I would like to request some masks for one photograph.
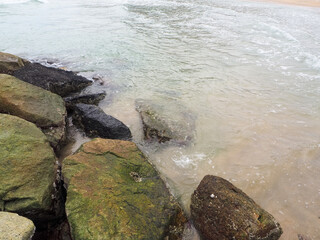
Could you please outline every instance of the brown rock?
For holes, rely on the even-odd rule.
[[[298,234],[298,240],[312,240],[312,239],[304,235],[300,234]]]
[[[261,240],[278,240],[282,233],[282,230],[278,222],[274,219],[272,215],[267,212],[259,206],[249,197],[246,194],[229,182],[219,177],[207,175],[201,182],[198,187],[194,192],[191,199],[191,215],[195,226],[205,239],[210,240],[227,240],[231,239],[242,240],[248,239]]]

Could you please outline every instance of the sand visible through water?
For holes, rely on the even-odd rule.
[[[297,239],[297,234],[301,233],[314,239],[320,239],[320,120],[320,16],[319,8],[261,2],[232,0],[109,0],[84,1],[80,0],[15,1],[0,0],[0,50],[42,62],[54,62],[56,66],[63,66],[89,77],[98,74],[103,78],[103,85],[98,85],[108,93],[101,105],[105,112],[119,118],[131,128],[135,141],[165,177],[173,192],[188,210],[192,193],[206,174],[218,175],[227,179],[245,192],[264,208],[275,216],[285,231],[281,240]],[[168,144],[158,146],[147,144],[143,141],[141,123],[134,104],[136,98],[153,99],[165,106],[173,102],[183,106],[195,117],[195,139],[190,146],[179,146]]]

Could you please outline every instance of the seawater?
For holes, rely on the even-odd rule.
[[[258,2],[249,2],[237,0],[95,0],[91,1],[71,0],[28,0],[0,0],[0,50],[22,56],[32,60],[66,67],[88,77],[99,74],[103,80],[101,88],[107,91],[107,97],[100,105],[106,112],[118,118],[131,127],[134,136],[134,140],[158,168],[173,192],[189,212],[190,196],[205,174],[211,174],[224,177],[243,190],[265,209],[274,215],[283,227],[284,233],[281,239],[297,239],[298,232],[314,239],[320,239],[320,62],[320,9]],[[161,104],[168,104],[168,100],[184,105],[196,118],[196,138],[190,146],[178,146],[170,144],[158,145],[144,144],[141,123],[133,102],[138,98],[155,99]],[[80,138],[74,148],[87,139]]]

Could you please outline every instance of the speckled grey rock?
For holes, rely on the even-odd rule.
[[[32,237],[35,231],[35,227],[32,221],[24,217],[22,217],[15,213],[5,212],[0,212],[0,240],[30,240]]]

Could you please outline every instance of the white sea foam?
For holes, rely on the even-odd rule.
[[[0,0],[0,5],[3,4],[16,4],[28,2],[31,0]]]
[[[172,158],[174,162],[175,162],[177,166],[184,168],[193,167],[197,166],[199,161],[200,161],[206,157],[206,155],[201,153],[194,153],[196,154],[188,155],[182,155],[177,157],[175,156]]]
[[[0,0],[0,5],[5,4],[3,5],[10,4],[19,4],[29,2],[31,1],[43,3],[47,3],[50,1],[48,0]]]

